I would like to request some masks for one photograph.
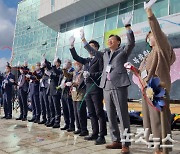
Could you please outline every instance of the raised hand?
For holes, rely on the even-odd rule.
[[[64,63],[63,65],[63,69],[67,69],[67,63]]]
[[[53,61],[54,66],[55,65],[57,61],[58,58],[56,56]]]
[[[10,82],[14,83],[15,82],[14,79],[9,79]]]
[[[144,9],[147,10],[145,9],[150,9],[151,8],[153,4],[156,4],[154,3],[158,0],[150,0],[148,3],[144,2]]]
[[[125,68],[128,69],[132,69],[130,68],[134,67],[130,62],[126,62],[124,65]]]
[[[72,83],[70,82],[66,82],[66,86],[70,87],[71,85],[72,87]]]
[[[42,58],[41,65],[41,67],[44,67],[45,63],[45,53]]]
[[[51,72],[46,70],[45,69],[45,74],[48,76],[52,75],[51,74]]]
[[[24,75],[27,77],[25,78],[30,78],[32,76],[28,74]]]
[[[81,40],[85,39],[85,37],[84,30],[82,28],[80,31],[80,36]]]
[[[131,26],[132,19],[133,15],[130,11],[129,13],[125,14],[125,17],[122,17],[122,23],[123,23],[125,27]]]
[[[129,62],[126,62],[124,65],[124,66],[127,70],[131,70],[137,77],[139,75],[139,71],[134,65]]]
[[[90,73],[88,71],[84,71],[83,76],[85,79],[89,77],[90,75]]]
[[[75,37],[73,36],[72,35],[69,39],[69,43],[71,47],[74,47]]]

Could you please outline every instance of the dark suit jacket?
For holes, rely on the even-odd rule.
[[[59,91],[57,91],[56,87],[57,87],[59,82],[59,78],[62,73],[62,71],[59,67],[59,69],[56,68],[56,66],[52,66],[52,69],[49,71],[51,71],[50,80],[50,84],[47,90],[47,94],[52,96],[60,94],[59,93]]]
[[[5,84],[5,87],[3,87],[2,88],[2,92],[5,93],[10,94],[8,95],[12,95],[13,85],[15,85],[15,83],[11,82],[10,83],[10,79],[13,79],[15,82],[15,76],[10,72],[8,76],[5,76],[3,82],[2,82],[2,86],[4,85],[3,84]],[[7,79],[8,83],[4,83],[5,79],[6,81]]]
[[[26,79],[25,74],[21,74],[18,79],[19,84],[20,82],[19,89],[20,89],[24,91],[24,92],[28,92],[29,86],[29,84],[27,80]]]
[[[40,81],[39,89],[41,92],[44,88],[45,89],[47,90],[49,86],[49,76],[48,76],[45,74],[44,73]]]
[[[91,60],[91,58],[84,58],[79,56],[76,51],[75,48],[71,48],[73,49],[70,49],[73,59],[79,62],[84,65],[84,70],[89,72],[90,73],[90,77],[86,80],[86,89],[89,89],[94,82],[97,84],[96,86],[95,84],[90,92],[91,93],[100,93],[98,92],[102,90],[97,86],[98,84],[99,86],[100,81],[100,77],[102,73],[103,67],[103,57],[101,53],[99,52],[97,52],[94,58],[94,59]],[[90,45],[88,44],[87,43],[86,48],[89,48]]]
[[[42,78],[43,74],[42,70],[41,70],[38,72],[35,71],[32,75],[31,73],[30,80],[31,78],[29,85],[29,89],[30,95],[39,95],[39,89],[40,79]]]
[[[126,63],[128,59],[128,57],[131,53],[133,48],[134,48],[135,44],[134,34],[132,30],[128,30],[130,31],[127,31],[127,42],[126,46],[122,47],[120,47],[110,56],[111,55],[110,52],[111,52],[109,48],[106,49],[102,52],[98,52],[89,46],[87,47],[86,48],[90,54],[95,55],[101,54],[103,55],[104,67],[101,79],[100,86],[101,88],[105,88],[106,83],[107,79],[107,74],[106,69],[109,64],[111,65],[111,69],[110,74],[111,82],[115,88],[124,87],[124,86],[128,86],[130,85],[130,81],[128,76],[126,68],[124,67],[124,63]]]

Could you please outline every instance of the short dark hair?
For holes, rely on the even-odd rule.
[[[6,67],[10,69],[11,69],[10,63],[8,62],[7,61]]]
[[[57,61],[60,65],[61,63],[61,61],[58,57]]]
[[[9,65],[5,66],[11,70],[11,66]]]
[[[116,41],[119,41],[120,42],[119,47],[121,43],[121,39],[120,36],[112,34],[109,36],[109,38],[114,37],[118,40]]]
[[[91,44],[91,43],[94,44],[95,47],[98,48],[99,51],[100,46],[98,42],[94,40],[92,40],[88,43]]]

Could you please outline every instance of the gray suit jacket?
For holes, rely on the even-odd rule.
[[[134,34],[132,30],[128,30],[130,31],[127,31],[127,42],[126,46],[122,47],[119,47],[112,55],[110,54],[111,52],[109,48],[105,49],[101,52],[95,50],[89,46],[87,47],[86,45],[86,48],[90,54],[94,55],[94,56],[101,53],[103,56],[104,66],[102,75],[100,85],[101,88],[105,88],[106,83],[107,79],[107,74],[106,69],[108,65],[111,65],[110,78],[111,84],[116,88],[127,86],[131,85],[130,84],[130,81],[128,76],[127,71],[124,66],[124,63],[126,63],[130,54],[131,54],[132,50],[133,49],[135,45],[135,41]]]

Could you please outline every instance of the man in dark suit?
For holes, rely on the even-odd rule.
[[[125,153],[129,153],[129,148],[130,142],[126,142],[125,140],[125,136],[123,136],[125,129],[128,129],[128,134],[130,131],[130,123],[128,111],[128,103],[127,105],[128,97],[128,86],[130,85],[130,81],[125,67],[124,66],[135,45],[135,41],[133,31],[131,30],[131,26],[130,24],[132,16],[127,16],[123,21],[127,31],[127,45],[124,47],[120,47],[121,42],[121,38],[117,35],[110,35],[108,41],[108,48],[103,51],[105,52],[98,52],[91,47],[89,46],[84,37],[84,33],[85,32],[81,31],[81,38],[85,45],[85,47],[89,53],[95,56],[99,55],[99,54],[103,55],[104,66],[100,84],[100,87],[103,88],[104,96],[109,122],[110,132],[113,143],[105,147],[109,149],[122,148],[121,152],[125,154]],[[116,115],[118,115],[120,122],[120,129],[119,129],[117,120]]]
[[[40,85],[39,89],[40,93],[40,101],[41,109],[42,121],[37,124],[44,124],[46,125],[50,123],[51,118],[49,102],[48,97],[47,90],[49,86],[49,76],[44,72],[50,70],[51,68],[51,63],[49,62],[45,59],[41,64],[41,69],[43,73],[43,75],[41,79],[40,80]]]
[[[47,124],[47,127],[60,128],[60,124],[61,110],[60,98],[59,91],[55,88],[58,87],[59,77],[62,73],[62,70],[60,69],[61,61],[59,58],[54,60],[54,65],[50,71],[46,71],[45,74],[46,74],[50,77],[49,84],[50,84],[48,88],[47,93],[49,95],[48,98],[50,105],[51,116],[51,120],[49,124]]]
[[[15,77],[11,72],[11,65],[10,67],[9,62],[6,67],[5,72],[6,74],[2,83],[3,100],[4,110],[4,112],[5,116],[1,118],[12,119],[12,94],[13,86],[15,83]]]
[[[19,70],[21,74],[18,79],[18,97],[20,109],[20,116],[15,120],[19,120],[26,121],[27,119],[27,111],[28,113],[27,106],[27,101],[28,91],[29,85],[28,81],[25,76],[25,71],[27,71],[23,68],[25,67],[20,67],[20,70]]]
[[[63,67],[63,78],[61,82],[60,86],[62,90],[62,101],[63,113],[64,117],[65,125],[61,130],[67,130],[69,132],[75,131],[75,127],[74,123],[75,121],[73,105],[72,97],[70,93],[70,89],[72,80],[72,76],[70,77],[71,76],[66,76],[66,72],[70,74],[73,74],[74,70],[73,66],[72,68],[72,64],[71,60],[66,60]]]
[[[105,138],[104,136],[107,135],[106,121],[104,109],[103,111],[103,90],[98,87],[103,68],[103,59],[102,54],[96,54],[96,56],[90,55],[90,57],[88,58],[83,58],[77,55],[77,52],[75,51],[74,44],[75,38],[71,37],[70,39],[71,49],[70,49],[73,59],[83,64],[84,66],[84,76],[86,84],[86,94],[87,92],[86,98],[85,98],[88,110],[89,115],[91,120],[92,130],[93,131],[91,135],[86,137],[85,136],[85,140],[96,140],[95,143],[97,145],[104,144],[106,143]],[[96,51],[98,51],[99,47],[99,43],[93,40],[92,39],[87,46],[92,46],[92,48]]]
[[[43,74],[40,68],[41,64],[39,63],[40,62],[36,63],[36,68],[35,68],[36,70],[26,75],[26,77],[30,79],[29,87],[30,99],[31,99],[32,111],[33,114],[32,119],[28,120],[30,122],[39,123],[40,121],[40,108],[39,93],[39,89],[40,79],[41,79]]]

